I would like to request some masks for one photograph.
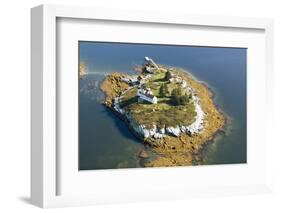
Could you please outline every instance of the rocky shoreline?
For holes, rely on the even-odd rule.
[[[127,75],[118,73],[113,73],[107,76],[100,86],[100,88],[106,95],[104,103],[107,107],[116,113],[127,125],[138,138],[151,146],[154,151],[160,156],[144,165],[148,167],[171,166],[180,166],[185,165],[200,164],[199,154],[204,144],[213,139],[217,133],[223,129],[225,123],[225,119],[221,111],[217,108],[213,98],[213,94],[206,85],[198,81],[185,71],[178,69],[174,69],[178,76],[179,76],[190,85],[196,95],[193,96],[193,100],[195,104],[196,117],[194,122],[187,126],[179,126],[161,128],[157,128],[155,124],[151,129],[141,125],[133,119],[131,115],[119,107],[119,100],[121,95],[130,88],[126,83],[122,82],[122,79]]]
[[[115,97],[113,100],[112,105],[111,107],[117,112],[124,116],[127,121],[133,129],[138,134],[145,139],[150,137],[155,139],[159,139],[171,135],[169,136],[174,136],[178,137],[182,134],[187,134],[192,135],[197,134],[203,129],[203,125],[205,114],[202,109],[199,103],[199,99],[195,96],[192,96],[193,101],[195,105],[195,110],[196,114],[195,121],[191,124],[187,126],[182,125],[163,127],[164,128],[159,128],[155,125],[154,124],[152,128],[147,128],[143,125],[139,125],[133,118],[133,117],[119,106],[120,98],[122,97]],[[129,88],[127,90],[131,88],[129,86]]]

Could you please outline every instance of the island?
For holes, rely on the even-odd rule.
[[[213,98],[214,94],[206,84],[199,81],[188,72],[179,68],[169,66],[155,63],[153,59],[146,56],[144,64],[136,67],[137,75],[132,75],[116,72],[107,75],[100,85],[100,89],[105,95],[104,104],[125,122],[128,127],[137,138],[150,147],[157,153],[157,157],[145,163],[145,167],[181,166],[188,165],[196,165],[201,164],[200,155],[202,148],[215,137],[218,132],[223,131],[225,123],[225,117],[220,109],[216,105]],[[142,151],[139,157],[147,157],[147,153]]]
[[[84,63],[80,63],[79,66],[79,79],[82,79],[85,74],[86,76],[86,70],[85,72],[86,68],[86,67]]]

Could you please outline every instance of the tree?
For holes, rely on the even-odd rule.
[[[185,94],[183,94],[182,89],[178,87],[179,88],[176,88],[172,91],[171,98],[173,104],[176,105],[184,105],[188,103],[189,103],[190,98],[191,97]]]
[[[169,90],[166,82],[164,85],[165,96],[169,95]]]
[[[168,89],[167,84],[162,84],[160,87],[159,94],[161,97],[165,97],[169,92]]]
[[[189,103],[190,98],[189,97],[189,96],[185,94],[186,95],[182,95],[180,98],[180,103],[181,105],[185,105],[185,104]]]
[[[167,81],[172,78],[172,75],[171,71],[167,71],[165,74],[165,80]]]
[[[172,90],[171,97],[172,103],[175,105],[180,105],[180,101],[181,93],[182,93],[180,88],[176,88]]]

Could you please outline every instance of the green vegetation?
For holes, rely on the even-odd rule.
[[[154,82],[166,80],[164,79],[165,77],[165,72],[164,72],[160,70],[156,70],[154,74],[150,74],[151,76],[150,81],[156,81]]]
[[[119,104],[121,108],[124,108],[132,104],[137,103],[137,99],[138,99],[136,95],[137,95],[137,88],[133,88],[131,89],[124,94],[122,99],[121,100],[120,104]]]
[[[165,83],[166,84],[161,84],[159,91],[159,95],[162,97],[165,97],[169,95],[169,92],[167,84]]]
[[[181,88],[179,87],[174,89],[173,90],[171,96],[171,102],[175,105],[184,105],[189,103],[191,98],[191,94],[187,95],[188,94],[183,94],[183,92]]]
[[[136,103],[131,105],[126,108],[130,112],[132,116],[138,123],[146,126],[147,127],[152,127],[154,124],[161,128],[165,126],[190,125],[194,121],[196,114],[194,104],[189,104],[182,106],[172,106],[168,104],[162,103],[153,105],[151,104],[136,104]]]
[[[132,116],[138,123],[147,127],[152,127],[153,124],[161,128],[165,126],[190,125],[195,119],[196,114],[194,104],[190,102],[191,94],[184,94],[178,83],[172,83],[167,80],[167,76],[169,79],[172,75],[172,72],[165,69],[160,69],[155,73],[142,85],[151,89],[154,96],[156,96],[158,100],[158,104],[139,103],[137,96],[137,88],[135,87],[129,90],[124,94],[123,93],[122,98],[120,101],[119,106],[129,112]]]
[[[172,72],[171,71],[167,71],[165,74],[165,80],[168,81],[171,77],[172,79]]]

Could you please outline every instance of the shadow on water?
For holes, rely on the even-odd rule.
[[[141,141],[135,137],[135,136],[130,130],[123,120],[113,112],[109,109],[105,107],[103,112],[111,119],[121,135],[127,139],[131,140],[137,143],[141,143]]]

